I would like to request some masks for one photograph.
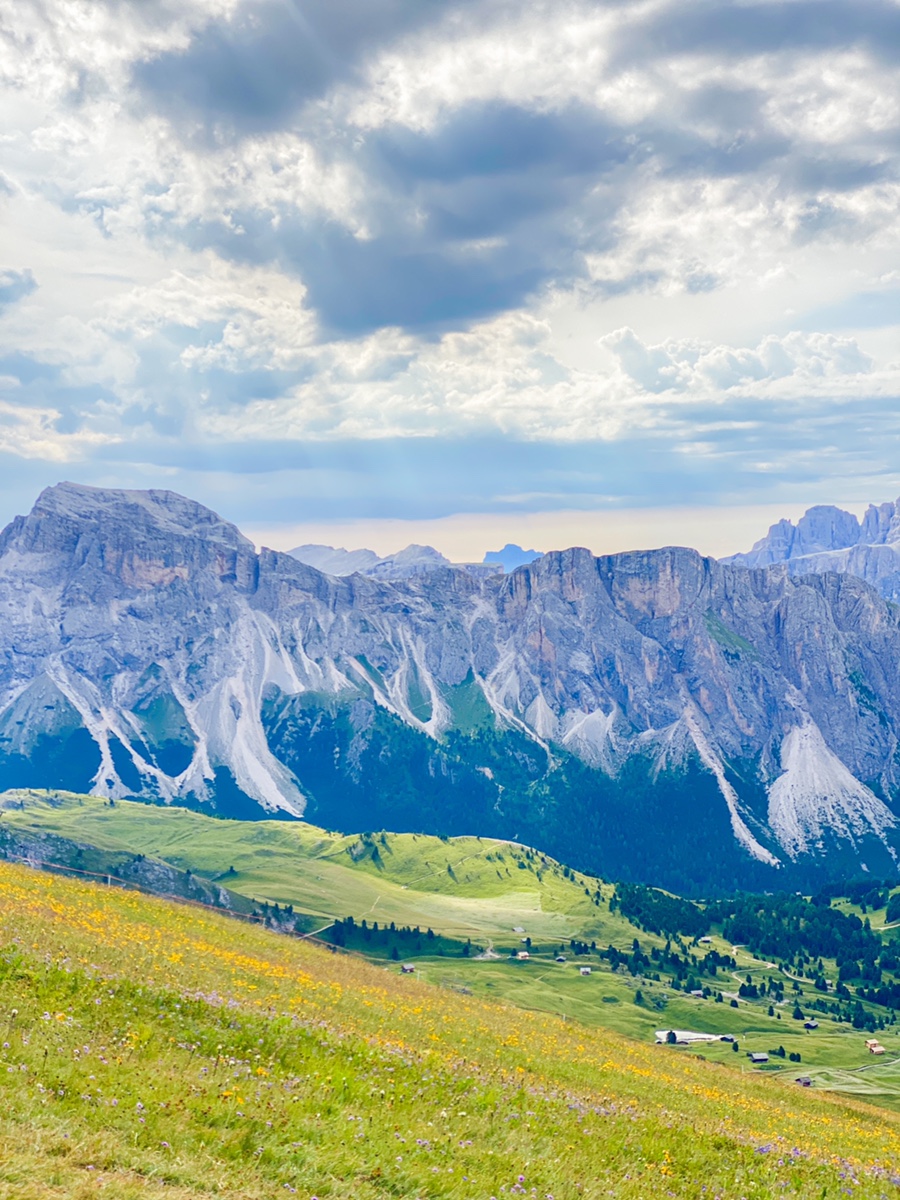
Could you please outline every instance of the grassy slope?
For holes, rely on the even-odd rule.
[[[900,1117],[849,1101],[811,1094],[764,1075],[741,1076],[694,1057],[628,1041],[610,1033],[436,989],[371,964],[185,906],[2,864],[0,868],[0,1062],[0,1196],[40,1200],[50,1197],[227,1197],[260,1200],[284,1194],[324,1198],[418,1197],[487,1200],[504,1192],[556,1199],[696,1197],[701,1179],[710,1197],[835,1196],[854,1179],[853,1194],[871,1199],[894,1192],[888,1178],[900,1155]]]
[[[765,1070],[791,1081],[801,1074],[813,1077],[816,1088],[870,1097],[872,1101],[900,1111],[900,1027],[890,1028],[877,1034],[887,1050],[884,1059],[872,1058],[865,1046],[865,1039],[873,1035],[814,1013],[821,1025],[817,1031],[804,1031],[803,1024],[790,1018],[793,999],[780,1008],[781,1018],[767,1016],[768,1003],[741,1002],[739,1008],[687,996],[666,985],[600,969],[594,960],[590,978],[581,978],[573,961],[563,966],[532,959],[529,963],[504,962],[461,964],[456,961],[432,959],[417,964],[419,977],[452,988],[468,988],[474,996],[502,999],[530,1009],[553,1012],[567,1019],[601,1026],[646,1043],[652,1041],[656,1030],[672,1028],[731,1035],[739,1041],[739,1054],[727,1043],[708,1043],[693,1048],[705,1058],[741,1072],[750,1071],[746,1053],[753,1051],[765,1052],[783,1046],[787,1054],[801,1053],[801,1064],[773,1058]],[[663,994],[669,998],[663,1013],[652,1007],[652,997]],[[759,981],[767,973],[756,964],[748,972]],[[636,1006],[634,999],[638,985],[647,1002]],[[688,1053],[680,1047],[671,1053]]]
[[[332,834],[300,822],[244,822],[219,820],[183,809],[167,809],[123,801],[111,808],[99,798],[74,796],[64,793],[14,792],[2,797],[3,822],[18,828],[42,830],[111,851],[144,853],[211,879],[222,879],[232,891],[293,906],[328,921],[348,915],[386,923],[432,926],[448,936],[482,943],[503,938],[508,948],[517,942],[511,929],[521,924],[533,938],[555,943],[575,937],[629,945],[636,930],[627,921],[592,903],[584,893],[585,886],[596,889],[597,881],[578,874],[577,881],[564,878],[558,868],[543,871],[540,882],[534,870],[520,870],[515,862],[523,852],[507,844],[473,838],[440,839],[411,834],[386,834],[383,843],[376,837],[380,866],[357,838]]]
[[[773,1059],[770,1068],[793,1080],[799,1072],[813,1076],[817,1088],[867,1095],[880,1104],[900,1109],[900,1034],[896,1027],[879,1034],[889,1054],[875,1061],[864,1048],[867,1034],[819,1015],[820,1029],[810,1034],[790,1018],[795,996],[789,988],[779,1017],[767,1015],[768,1002],[741,1001],[738,1009],[687,996],[668,985],[613,972],[593,958],[591,978],[580,978],[574,959],[562,967],[552,962],[556,947],[573,936],[627,949],[636,934],[645,950],[662,941],[638,930],[604,903],[598,908],[583,893],[597,882],[580,876],[572,882],[553,867],[543,869],[540,883],[534,871],[517,868],[522,849],[478,838],[440,839],[409,834],[376,836],[380,864],[357,837],[343,837],[299,823],[221,821],[187,811],[120,802],[113,809],[97,798],[22,792],[5,796],[2,820],[19,828],[48,831],[118,853],[145,853],[216,879],[233,864],[237,874],[227,876],[228,887],[257,897],[292,903],[326,923],[335,915],[432,927],[441,933],[504,949],[519,948],[521,936],[511,931],[518,924],[534,939],[530,963],[437,957],[418,961],[419,977],[453,988],[617,1031],[648,1042],[659,1028],[692,1029],[738,1037],[742,1053],[734,1054],[727,1043],[702,1046],[702,1055],[732,1068],[747,1069],[746,1051],[783,1048],[802,1054],[802,1065]],[[733,994],[748,972],[757,983],[775,972],[739,950],[737,978],[725,972],[713,986]],[[713,936],[713,947],[730,954],[731,945]],[[635,988],[643,990],[646,1004],[634,1005]],[[669,998],[661,1012],[652,1003],[663,994]]]

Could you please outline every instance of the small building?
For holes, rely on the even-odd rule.
[[[578,969],[581,976],[589,976],[592,972],[592,968],[588,966],[582,966]]]
[[[881,1055],[885,1053],[885,1049],[881,1043],[876,1039],[868,1039],[865,1044],[870,1053],[877,1055]]]
[[[703,945],[712,945],[712,938],[708,936],[703,936],[698,939],[698,944]]]
[[[518,960],[527,960],[531,957],[528,951],[518,951],[516,956]]]
[[[767,1053],[759,1052],[748,1052],[748,1056],[751,1062],[751,1064],[756,1065],[768,1063],[769,1057]]]
[[[801,1076],[796,1078],[795,1082],[804,1087],[812,1087],[812,1081],[811,1077],[807,1076]]]
[[[669,1044],[688,1045],[696,1043],[708,1043],[720,1041],[719,1035],[703,1033],[701,1031],[671,1030],[657,1030],[655,1034],[657,1044]]]
[[[415,974],[415,966],[411,964],[402,964],[401,967],[401,974]]]
[[[703,989],[693,989],[690,993],[691,996],[699,998],[703,998],[704,994]]]
[[[564,955],[559,955],[555,958],[556,963],[562,964],[566,963],[566,959]]]
[[[732,1035],[727,1034],[721,1036],[719,1040],[725,1043],[734,1043],[736,1038]]]
[[[812,1019],[804,1022],[804,1029],[811,1031],[816,1029],[820,1026],[817,1020]]]

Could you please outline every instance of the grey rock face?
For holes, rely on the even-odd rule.
[[[832,506],[817,506],[808,510],[795,527],[791,521],[783,520],[770,527],[766,536],[756,543],[749,552],[734,555],[721,560],[726,563],[754,567],[784,562],[792,574],[821,573],[831,571],[853,574],[869,582],[887,599],[900,603],[900,500],[876,506],[870,505],[861,524],[854,515]]]
[[[327,575],[287,555],[255,548],[235,529],[201,506],[168,492],[115,492],[63,484],[44,492],[29,515],[15,519],[0,537],[0,784],[69,787],[77,763],[91,789],[103,795],[224,803],[225,783],[267,810],[303,814],[310,788],[277,753],[263,714],[274,698],[295,698],[308,716],[309,739],[335,705],[346,705],[350,742],[348,770],[357,770],[379,713],[434,745],[444,745],[486,713],[494,739],[523,740],[548,758],[547,790],[569,760],[614,781],[642,762],[651,787],[691,768],[707,778],[742,856],[775,869],[842,848],[853,856],[874,845],[889,862],[897,832],[900,616],[874,589],[850,575],[792,575],[784,564],[750,571],[677,548],[596,558],[583,548],[550,553],[506,576],[479,577],[440,564],[401,580]],[[827,513],[803,527],[804,546],[853,532],[848,523]]]

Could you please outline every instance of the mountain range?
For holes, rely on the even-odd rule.
[[[678,547],[597,557],[579,548],[546,554],[508,574],[480,576],[439,562],[404,578],[329,575],[288,554],[256,549],[238,529],[199,504],[167,491],[112,491],[62,483],[43,492],[28,516],[15,518],[0,536],[0,787],[47,787],[184,804],[230,816],[306,817],[329,828],[409,829],[442,834],[473,833],[523,840],[586,870],[665,885],[686,892],[796,886],[854,872],[894,873],[900,838],[900,611],[852,573],[792,573],[790,559],[752,568]],[[817,518],[810,518],[799,537],[805,547]]]
[[[795,526],[790,520],[782,520],[770,527],[768,533],[748,552],[731,556],[723,562],[753,567],[784,563],[792,574],[835,572],[852,574],[867,581],[889,600],[900,603],[900,500],[875,506],[870,504],[861,522],[854,514],[833,506],[817,506],[810,508]]]
[[[494,573],[511,571],[540,557],[539,551],[525,550],[514,544],[508,544],[499,551],[487,552],[482,563],[453,563],[433,547],[413,544],[394,554],[382,557],[368,549],[348,550],[320,544],[304,544],[288,552],[296,559],[326,573],[336,576],[344,576],[358,573],[374,578],[397,580],[407,578],[441,567],[460,569],[482,578]]]

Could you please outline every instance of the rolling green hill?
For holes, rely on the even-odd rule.
[[[320,928],[346,916],[389,924],[429,927],[461,942],[520,944],[514,927],[527,928],[527,937],[555,944],[575,937],[589,941],[630,943],[636,929],[609,909],[610,886],[568,869],[535,851],[513,844],[478,838],[441,838],[412,834],[337,835],[300,822],[220,820],[187,810],[120,801],[113,806],[100,798],[55,792],[13,791],[0,797],[3,830],[59,836],[72,844],[119,856],[145,855],[249,897],[292,907],[315,918]]]

